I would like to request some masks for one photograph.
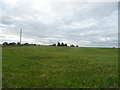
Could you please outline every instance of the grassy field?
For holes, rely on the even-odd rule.
[[[0,45],[0,89],[2,89],[2,47]]]
[[[13,46],[2,47],[3,53],[2,65],[3,69],[3,81],[2,79],[3,88],[114,88],[118,87],[118,49],[110,48],[88,48],[82,47],[84,48],[78,47],[62,47],[42,46],[17,46],[11,47]]]

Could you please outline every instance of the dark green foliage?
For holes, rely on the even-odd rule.
[[[12,46],[16,45],[16,43],[14,42],[11,43],[8,44]]]
[[[17,42],[17,45],[20,45],[20,42]]]
[[[60,42],[58,42],[57,46],[61,46]]]
[[[77,44],[76,47],[79,47]]]
[[[58,46],[67,46],[67,44],[64,44],[62,41],[61,45],[59,41],[57,45]]]
[[[20,44],[20,42],[14,43],[16,42],[9,43],[5,42],[1,45],[6,46],[13,46],[17,45],[21,45],[25,46],[23,45],[28,46],[38,46],[35,44],[30,44],[28,43]]]
[[[51,45],[54,46],[56,46],[56,44]]]
[[[4,46],[9,45],[7,42],[4,42],[2,45]]]
[[[29,43],[25,43],[22,45],[31,45]]]
[[[66,46],[67,46],[67,44],[63,45]]]
[[[64,43],[62,41],[61,46],[64,46]]]
[[[5,46],[9,46],[7,45],[12,46],[18,45],[25,46],[37,46],[36,44],[30,44],[28,43],[20,44],[20,42],[14,43],[16,42],[9,43],[5,42],[1,45]],[[55,43],[52,45],[48,45],[51,46],[66,46],[68,45],[63,43],[62,41],[61,45],[59,41],[57,45]],[[38,47],[39,46],[41,45],[38,45]]]
[[[74,45],[70,45],[72,47],[76,47]]]

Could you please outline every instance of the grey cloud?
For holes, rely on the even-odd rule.
[[[110,2],[108,3],[103,2],[101,3],[95,3],[90,2],[88,3],[84,3],[78,2],[80,3],[75,2],[51,3],[46,3],[41,6],[38,4],[34,7],[32,3],[26,0],[25,2],[19,1],[19,3],[14,6],[10,6],[9,4],[5,2],[3,3],[4,7],[2,9],[4,13],[3,14],[3,20],[2,25],[3,23],[4,27],[0,26],[2,29],[2,34],[7,36],[8,35],[12,35],[18,37],[20,28],[23,28],[23,42],[28,42],[25,40],[30,39],[30,40],[34,39],[34,42],[38,42],[45,41],[46,44],[48,44],[50,39],[53,42],[57,42],[59,41],[69,43],[75,43],[79,45],[81,45],[81,41],[86,41],[86,46],[90,46],[94,45],[99,46],[116,46],[117,40],[117,18],[117,3]],[[100,38],[109,38],[111,39],[105,42],[101,41],[100,41],[99,37]],[[18,40],[19,42],[19,37]]]

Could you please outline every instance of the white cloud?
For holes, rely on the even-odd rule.
[[[98,38],[102,41],[109,41],[111,39],[109,38],[105,37],[107,38]]]
[[[103,44],[102,42],[106,42],[106,45],[113,45],[112,41],[117,41],[117,37],[116,37],[118,32],[117,29],[118,16],[117,9],[117,3],[113,3],[113,2],[109,3],[99,2],[100,3],[90,2],[78,2],[74,1],[72,2],[68,1],[64,2],[65,1],[60,1],[60,2],[52,0],[53,1],[47,0],[43,1],[39,0],[13,0],[11,3],[10,0],[6,0],[2,1],[4,7],[2,8],[3,12],[3,20],[1,25],[0,23],[0,31],[2,37],[3,35],[5,41],[9,40],[8,41],[12,40],[18,42],[19,40],[19,31],[22,26],[23,30],[23,42],[39,43],[39,41],[46,41],[45,44],[48,44],[50,39],[53,42],[59,42],[57,41],[64,42],[69,44],[73,44],[72,43],[81,45],[83,39],[84,43],[85,41],[84,45],[90,46],[94,44],[94,45]],[[16,37],[16,39],[12,38],[8,38],[12,36]]]
[[[77,22],[73,22],[67,25],[63,24],[62,28],[69,29],[78,29],[89,28],[97,25],[97,22],[93,19],[87,19],[89,20],[85,20],[80,22],[81,21]],[[61,26],[60,25],[60,27],[61,27]]]

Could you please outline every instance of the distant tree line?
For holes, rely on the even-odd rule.
[[[54,42],[54,44],[50,46],[69,46],[67,44],[62,42],[63,43],[58,42],[56,45]]]
[[[24,46],[22,45],[27,46],[42,46],[40,45],[35,44],[23,43],[25,44],[20,44],[20,42],[14,43],[16,42],[7,43],[9,42],[5,42],[1,45],[6,46],[15,46],[20,45]],[[55,43],[52,45],[48,45],[51,46],[63,46],[67,47],[68,45],[67,44],[62,42],[63,43],[58,42],[56,45]],[[72,45],[69,46],[72,47],[78,47],[78,45],[76,45],[76,46],[72,44]]]
[[[52,45],[49,46],[66,46],[67,48],[68,45],[67,44],[62,42],[63,43],[58,42],[56,45],[55,43]],[[78,47],[78,45],[76,45],[76,46],[72,44],[72,45],[69,46],[71,47]]]
[[[20,44],[20,42],[14,43],[16,42],[7,43],[9,42],[5,42],[1,45],[5,46],[9,46],[22,45],[26,45],[27,46],[32,45],[36,46],[36,44],[30,44],[28,43]]]

